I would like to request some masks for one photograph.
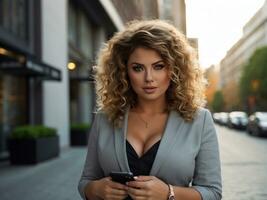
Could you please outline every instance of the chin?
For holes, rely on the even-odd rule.
[[[155,101],[163,97],[161,97],[161,96],[153,94],[148,94],[150,95],[146,94],[138,97],[141,99],[151,101]]]

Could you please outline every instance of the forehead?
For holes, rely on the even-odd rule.
[[[130,55],[129,58],[128,63],[135,61],[143,62],[156,61],[162,60],[162,58],[158,52],[152,49],[150,49],[142,47],[139,47],[135,49],[134,50]]]

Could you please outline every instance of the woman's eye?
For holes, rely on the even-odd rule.
[[[141,72],[143,70],[142,66],[140,66],[136,65],[138,66],[133,66],[133,70],[137,72]]]
[[[164,68],[165,66],[162,64],[158,64],[154,66],[155,71],[156,70],[160,70]]]

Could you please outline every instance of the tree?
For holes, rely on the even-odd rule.
[[[267,46],[260,48],[256,50],[250,58],[249,61],[244,67],[240,80],[240,94],[242,101],[246,103],[248,107],[248,112],[252,112],[256,110],[267,110]]]
[[[216,91],[214,95],[214,97],[212,102],[212,106],[213,112],[219,112],[223,111],[224,103],[223,95],[221,91]]]
[[[210,68],[206,70],[205,74],[206,80],[207,78],[208,84],[205,92],[207,99],[207,104],[209,108],[212,108],[212,103],[214,96],[215,92],[217,91],[219,79],[219,74],[217,69],[215,69],[215,66],[211,66]]]
[[[228,111],[228,112],[232,111],[241,110],[243,109],[240,107],[240,105],[239,88],[238,81],[237,81],[234,79],[231,80],[223,86],[222,91],[223,98],[224,102],[224,111]]]

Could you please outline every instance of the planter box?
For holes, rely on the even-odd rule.
[[[10,160],[11,164],[34,164],[59,156],[59,138],[58,136],[55,136],[51,137],[42,138],[30,139],[9,139],[8,143],[9,143]]]
[[[88,140],[88,130],[71,130],[70,136],[70,140],[71,146],[87,146]]]

